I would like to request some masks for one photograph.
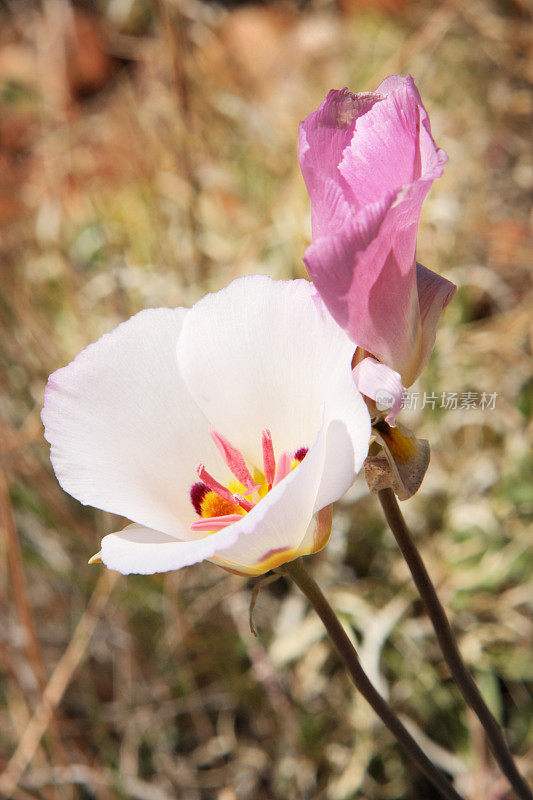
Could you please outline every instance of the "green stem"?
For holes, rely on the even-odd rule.
[[[279,566],[278,571],[290,576],[312,605],[324,624],[330,639],[344,663],[355,686],[392,733],[408,755],[426,777],[441,793],[446,800],[462,800],[446,777],[436,768],[404,726],[387,702],[378,692],[370,681],[362,666],[350,640],[318,585],[305,569],[300,559]]]
[[[496,760],[520,800],[533,800],[533,794],[519,772],[499,725],[487,706],[475,682],[465,666],[455,640],[450,624],[414,541],[405,522],[394,493],[391,488],[377,492],[387,520],[410,570],[417,588],[433,626],[443,655],[453,677],[465,700],[478,718],[485,731],[489,745]]]

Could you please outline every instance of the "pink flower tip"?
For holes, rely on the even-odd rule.
[[[299,164],[310,196],[313,241],[304,258],[308,272],[330,313],[356,344],[399,373],[405,386],[412,383],[426,364],[433,346],[439,315],[449,298],[452,284],[427,270],[421,279],[415,260],[416,239],[423,202],[434,180],[442,175],[447,156],[434,142],[428,115],[412,78],[393,75],[384,80],[374,92],[352,93],[346,89],[330,91],[320,107],[300,124]]]

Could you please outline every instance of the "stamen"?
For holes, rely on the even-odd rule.
[[[208,472],[203,463],[198,464],[197,471],[200,480],[191,487],[190,496],[194,509],[201,518],[190,525],[192,531],[216,532],[239,520],[253,509],[267,494],[271,489],[285,479],[290,473],[306,457],[308,450],[305,446],[292,453],[282,452],[276,464],[271,432],[266,427],[262,432],[262,444],[264,473],[254,466],[254,476],[259,483],[255,482],[247,466],[243,455],[224,437],[215,431],[211,431],[212,438],[236,480],[231,479],[226,487],[220,483]]]
[[[265,428],[262,432],[262,438],[263,460],[265,478],[268,485],[272,485],[274,479],[276,466],[275,461],[275,456],[273,447],[271,434],[269,430]]]
[[[245,499],[242,494],[236,493],[234,495],[234,500],[246,511],[250,511],[256,504]]]
[[[225,528],[233,523],[243,519],[242,514],[231,514],[217,517],[205,518],[195,521],[189,526],[192,531],[210,531],[214,532]]]
[[[246,487],[250,489],[254,486],[254,482],[241,453],[235,448],[231,444],[226,438],[212,430],[211,435],[213,440],[219,450],[227,465],[235,477]]]
[[[279,459],[274,479],[272,485],[275,486],[281,482],[291,471],[291,455],[287,452],[283,452]]]
[[[222,499],[227,501],[233,505],[239,505],[235,501],[232,493],[208,473],[203,464],[200,464],[197,469],[197,472],[200,478],[207,486],[210,489],[220,496]]]

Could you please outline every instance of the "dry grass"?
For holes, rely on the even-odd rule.
[[[499,392],[495,411],[406,411],[406,421],[432,441],[433,462],[420,495],[403,505],[458,634],[461,649],[531,778],[533,661],[531,657],[532,471],[528,439],[533,398],[528,194],[533,186],[528,122],[532,111],[530,21],[525,0],[478,3],[343,0],[337,8],[319,1],[301,11],[287,5],[225,11],[193,1],[113,0],[93,19],[74,12],[68,0],[49,0],[42,8],[8,1],[0,22],[0,270],[0,380],[2,555],[0,570],[0,767],[5,792],[17,800],[78,798],[159,800],[430,799],[436,794],[413,772],[389,736],[353,691],[304,600],[280,580],[262,591],[256,609],[257,641],[247,630],[247,603],[253,585],[206,564],[164,576],[109,579],[85,562],[117,522],[72,500],[61,491],[51,469],[39,417],[46,376],[105,331],[145,306],[190,304],[208,289],[217,289],[238,275],[261,271],[277,277],[304,276],[301,258],[309,240],[308,201],[296,161],[297,125],[332,86],[371,89],[390,71],[412,72],[430,112],[435,136],[451,157],[445,176],[434,187],[424,209],[418,259],[461,284],[457,297],[442,321],[438,344],[419,391]],[[429,625],[374,500],[359,481],[338,509],[331,544],[310,565],[354,636],[367,667],[393,704],[468,798],[506,798],[475,724],[448,678]]]

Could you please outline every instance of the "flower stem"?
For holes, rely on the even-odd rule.
[[[362,666],[351,642],[330,605],[317,584],[303,566],[301,558],[283,565],[277,570],[291,577],[296,584],[312,605],[324,624],[332,643],[345,664],[355,686],[399,742],[407,754],[431,783],[437,788],[445,800],[462,800],[446,777],[436,768],[404,726],[387,702],[378,692],[369,679]]]
[[[385,516],[411,572],[415,583],[435,631],[443,656],[458,687],[467,703],[477,716],[486,733],[487,739],[495,759],[517,795],[522,800],[533,800],[533,794],[518,770],[505,739],[501,728],[485,703],[479,690],[463,661],[457,645],[448,619],[414,541],[406,524],[392,489],[382,489],[378,494]]]

